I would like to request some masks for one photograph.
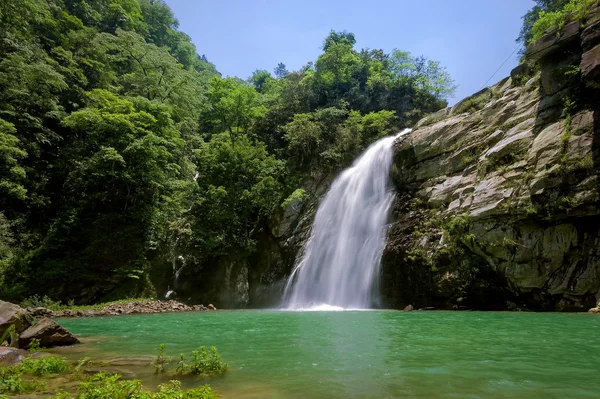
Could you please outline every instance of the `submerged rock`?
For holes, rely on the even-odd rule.
[[[79,341],[74,335],[52,320],[48,318],[43,318],[36,324],[30,327],[21,334],[19,338],[19,346],[23,348],[27,348],[33,339],[38,339],[41,347],[65,346],[79,343]]]

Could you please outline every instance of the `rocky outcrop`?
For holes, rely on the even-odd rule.
[[[0,337],[2,337],[10,326],[14,326],[16,334],[19,334],[31,326],[33,322],[33,317],[24,309],[17,305],[4,301],[0,301]]]
[[[396,143],[392,172],[398,195],[394,208],[395,222],[390,229],[388,243],[382,259],[383,272],[382,289],[386,305],[401,308],[410,302],[417,307],[429,305],[445,308],[497,309],[586,310],[597,303],[600,293],[600,113],[598,106],[600,58],[599,9],[595,8],[583,23],[576,21],[565,26],[561,34],[551,32],[526,51],[529,65],[518,67],[511,76],[452,107],[420,121],[413,133]]]
[[[80,342],[76,337],[54,321],[48,318],[43,318],[34,325],[25,330],[19,337],[19,346],[22,348],[27,348],[31,344],[33,340],[38,340],[40,346],[42,347],[69,346]]]

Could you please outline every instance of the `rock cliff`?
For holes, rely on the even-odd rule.
[[[559,31],[550,32],[526,50],[526,63],[514,69],[509,78],[419,122],[412,134],[397,143],[392,171],[397,192],[393,222],[382,261],[383,271],[382,287],[385,306],[401,308],[408,304],[446,308],[572,310],[586,310],[600,301],[600,186],[599,181],[600,95],[600,8],[595,8],[584,21],[574,21]]]

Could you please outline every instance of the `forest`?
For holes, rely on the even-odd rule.
[[[444,108],[456,85],[441,63],[400,50],[357,49],[355,36],[349,32],[332,31],[322,42],[322,53],[299,70],[290,72],[282,62],[271,71],[257,70],[248,78],[223,77],[205,55],[200,55],[189,36],[178,30],[178,21],[163,0],[24,0],[0,2],[0,267],[0,298],[18,301],[33,295],[47,295],[54,300],[88,303],[131,297],[156,295],[152,280],[153,266],[184,254],[198,266],[232,253],[250,254],[255,250],[257,237],[273,216],[279,214],[287,203],[305,195],[300,184],[309,177],[341,170],[373,141],[413,124],[428,113]],[[538,7],[525,17],[520,40],[527,41],[540,10],[563,7],[565,1],[538,1]]]

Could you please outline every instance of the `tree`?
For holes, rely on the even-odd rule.
[[[227,133],[220,133],[213,136],[196,151],[195,163],[198,167],[198,188],[193,206],[187,216],[194,235],[192,245],[199,257],[210,257],[218,254],[223,255],[245,251],[252,252],[255,247],[255,240],[261,221],[265,220],[281,202],[282,185],[280,181],[285,165],[267,152],[264,144],[252,140],[245,134],[239,135],[234,145]]]
[[[349,32],[343,31],[340,32],[332,30],[324,41],[322,48],[325,52],[334,44],[340,44],[348,46],[353,47],[356,41],[354,34]]]
[[[288,74],[289,73],[287,69],[285,64],[280,62],[274,70],[274,75],[275,73],[276,78],[281,79],[285,78]]]
[[[211,125],[214,133],[228,131],[232,143],[234,143],[241,134],[249,131],[257,119],[266,112],[266,108],[260,103],[259,94],[255,89],[242,81],[234,78],[221,78],[215,77],[210,80],[207,95],[208,100],[210,107],[203,115]]]
[[[153,44],[146,43],[141,36],[133,32],[117,30],[116,35],[105,34],[99,35],[98,44],[103,47],[110,61],[120,73],[121,92],[126,95],[143,96],[150,100],[155,100],[175,106],[177,117],[197,116],[204,99],[202,87],[202,76],[193,71],[188,71],[171,55],[165,47],[158,47]]]
[[[253,74],[248,80],[255,88],[257,92],[262,93],[266,90],[268,85],[274,80],[270,73],[265,70],[255,70]]]
[[[69,148],[62,149],[62,155],[70,160],[70,171],[62,189],[64,205],[40,247],[32,254],[26,269],[25,284],[32,292],[49,293],[56,297],[83,300],[104,298],[112,292],[128,287],[134,292],[145,288],[146,252],[149,248],[148,238],[154,225],[160,199],[167,194],[165,187],[168,181],[177,177],[179,168],[172,160],[183,144],[162,105],[144,99],[124,100],[105,90],[95,90],[89,93],[90,106],[69,115],[62,123],[78,137]]]
[[[18,163],[28,154],[19,147],[19,139],[15,136],[16,132],[14,125],[0,118],[0,204],[4,210],[8,208],[6,201],[12,198],[23,200],[26,196],[26,189],[22,184],[25,177],[25,171]]]
[[[539,20],[541,12],[554,12],[562,9],[570,0],[535,0],[535,6],[522,17],[523,21],[519,36],[516,41],[525,45],[529,44],[532,39],[532,35],[531,30],[534,24]]]

